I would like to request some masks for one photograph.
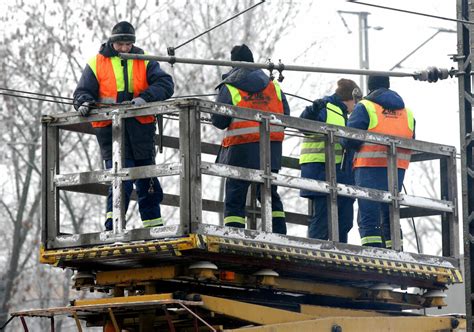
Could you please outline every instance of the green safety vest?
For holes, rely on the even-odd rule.
[[[306,135],[300,147],[301,148],[299,164],[318,162],[325,163],[325,136],[322,134],[314,134]],[[345,126],[346,122],[342,110],[337,106],[331,103],[327,103],[326,108],[327,112],[326,123],[334,125]],[[341,163],[343,151],[342,144],[336,143],[334,147],[336,163]]]

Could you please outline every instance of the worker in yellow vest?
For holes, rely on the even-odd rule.
[[[361,96],[360,89],[354,81],[344,78],[339,80],[334,94],[314,101],[312,105],[306,107],[300,116],[301,118],[315,121],[324,122],[332,125],[345,126],[348,118]],[[306,133],[301,145],[300,161],[302,177],[326,182],[325,159],[325,135]],[[301,190],[300,196],[312,199],[312,211],[308,227],[308,237],[317,239],[328,240],[328,216],[327,195],[307,190]],[[338,210],[339,242],[347,243],[348,233],[351,229],[353,224],[353,207],[354,199],[350,197],[338,196],[337,202]],[[334,145],[337,182],[353,185],[352,156],[345,153],[340,143]]]
[[[402,98],[394,91],[390,89],[389,77],[383,76],[370,76],[368,80],[369,93],[355,108],[346,126],[361,129],[371,132],[411,139],[415,137],[415,122],[412,112],[406,107]],[[343,145],[347,148],[356,150],[353,163],[355,180],[355,184],[358,186],[388,191],[387,167],[388,159],[388,151],[387,146],[351,140],[343,140]],[[376,202],[362,199],[358,199],[359,211],[359,229],[362,245],[375,247],[392,248],[388,204],[383,204]],[[410,160],[410,151],[402,148],[397,148],[398,188],[402,187],[406,169],[408,168]]]
[[[128,22],[123,21],[114,26],[108,41],[101,45],[99,53],[88,61],[74,93],[74,106],[81,116],[87,116],[96,103],[120,103],[127,102],[137,106],[143,106],[148,102],[161,101],[170,98],[174,91],[174,85],[172,77],[163,71],[157,61],[139,60],[123,60],[119,57],[119,53],[145,54],[143,50],[133,45],[136,39],[134,27]],[[155,164],[155,152],[154,139],[156,127],[154,116],[141,116],[124,120],[124,167],[135,167]],[[159,204],[164,197],[158,178],[136,179],[135,184],[138,198],[139,210],[144,227],[163,226]],[[102,157],[108,170],[112,167],[112,131],[111,120],[105,121],[91,122],[99,143]],[[112,191],[110,187],[107,202],[105,229],[111,231],[113,227],[112,216]],[[132,181],[124,181],[125,208],[128,206],[133,187]]]
[[[290,110],[284,94],[281,90],[278,82],[272,80],[260,69],[250,69],[234,67],[229,73],[223,75],[223,81],[218,85],[219,93],[215,101],[246,108],[251,108],[265,112],[289,115]],[[230,165],[255,169],[260,169],[259,123],[220,115],[212,115],[212,124],[218,128],[226,129],[219,154],[217,158],[217,162]],[[225,192],[224,224],[231,227],[244,228],[246,224],[245,213],[245,206],[247,193],[250,182],[238,179],[227,178]],[[282,146],[284,135],[284,127],[272,125],[270,129],[271,151],[271,166],[272,172],[277,172],[281,168]],[[272,204],[272,224],[274,233],[286,234],[285,212],[276,186],[271,186]],[[231,54],[231,61],[254,62],[253,55],[249,48],[244,44],[233,47]],[[257,192],[259,197],[259,186]]]

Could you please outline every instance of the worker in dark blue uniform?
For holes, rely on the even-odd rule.
[[[233,68],[230,72],[224,74],[222,82],[218,85],[219,93],[216,100],[218,102],[272,113],[289,115],[290,110],[286,99],[277,82],[272,80],[260,69]],[[220,115],[212,115],[212,122],[217,128],[226,129],[217,162],[229,165],[256,169],[260,169],[259,122],[247,121]],[[247,193],[250,182],[242,180],[226,178],[224,224],[232,227],[245,228],[245,206]],[[270,130],[271,150],[271,172],[277,172],[281,168],[282,144],[284,133],[284,128],[280,126],[271,126]],[[286,234],[285,212],[276,186],[271,186],[272,206],[272,224],[274,233]],[[247,46],[243,44],[232,48],[231,55],[231,61],[237,61],[254,62],[253,55]]]
[[[337,83],[337,87],[334,94],[315,101],[312,106],[307,106],[300,116],[305,119],[322,122],[334,125],[345,126],[349,115],[358,101],[353,98],[361,95],[359,87],[354,81],[347,79],[340,79]],[[300,161],[302,177],[326,182],[325,159],[325,137],[321,134],[312,134],[306,133],[301,146]],[[308,228],[308,237],[317,239],[328,240],[328,206],[326,194],[305,190],[301,190],[300,196],[312,199],[312,212]],[[348,234],[353,224],[353,208],[354,198],[338,196],[337,202],[338,208],[339,242],[347,242]],[[352,162],[352,154],[345,152],[341,145],[336,142],[335,147],[336,175],[337,183],[353,185]]]
[[[389,77],[383,76],[370,76],[368,82],[369,94],[357,104],[346,126],[376,133],[383,134],[411,139],[415,137],[415,122],[413,114],[405,105],[403,99],[394,91],[390,89]],[[388,151],[387,146],[360,141],[350,140],[342,140],[343,144],[347,149],[355,149],[353,164],[355,172],[355,184],[358,186],[387,191],[388,187],[387,165],[388,161]],[[389,205],[358,198],[359,210],[359,229],[362,245],[375,247],[392,248],[389,214]],[[402,187],[406,169],[409,167],[411,151],[397,147],[398,189]]]
[[[117,55],[121,53],[144,54],[143,50],[135,46],[135,29],[129,22],[120,22],[113,27],[112,33],[108,41],[101,45],[99,54],[90,59],[84,70],[74,93],[74,106],[82,116],[87,116],[95,103],[117,103],[128,102],[136,106],[141,106],[149,102],[166,100],[172,96],[174,89],[174,85],[172,77],[163,71],[157,61],[133,60],[123,60]],[[141,116],[124,120],[124,167],[133,167],[151,165],[155,165],[155,152],[154,139],[156,128],[154,116]],[[153,227],[163,225],[159,203],[164,199],[162,189],[157,178],[148,178],[135,180],[141,218],[145,227]],[[111,120],[92,122],[100,147],[101,153],[107,169],[112,168],[112,131]],[[112,189],[109,188],[105,226],[106,230],[111,230],[113,226],[112,217]],[[133,188],[133,181],[124,181],[125,208],[127,208]]]

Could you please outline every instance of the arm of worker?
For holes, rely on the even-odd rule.
[[[282,102],[283,106],[284,114],[285,115],[289,116],[290,114],[290,108],[285,94],[282,92],[281,94],[282,98]]]
[[[77,86],[73,94],[74,101],[73,102],[75,110],[78,110],[80,106],[84,103],[88,102],[89,103],[93,103],[98,100],[98,95],[99,87],[97,79],[95,75],[89,65],[87,64],[82,73],[81,77]]]
[[[212,124],[216,127],[220,129],[226,129],[230,124],[232,120],[232,117],[216,114],[212,114],[211,117]],[[219,86],[219,92],[216,98],[216,102],[233,105],[232,104],[232,99],[229,91],[227,87],[223,84]]]
[[[359,102],[355,107],[348,120],[346,126],[352,128],[360,129],[363,130],[367,130],[369,126],[370,119],[366,109],[364,105]],[[361,145],[362,145],[363,141],[354,140],[342,138],[340,143],[345,147],[343,148],[349,149],[358,150]]]
[[[169,98],[173,95],[174,91],[174,84],[173,79],[171,76],[161,69],[159,63],[155,61],[150,61],[147,66],[147,80],[149,87],[140,93],[139,97],[143,98],[147,102],[162,101]]]
[[[413,135],[413,139],[416,139],[416,133],[415,135],[416,131],[416,119],[414,119]]]
[[[306,106],[302,113],[300,114],[300,118],[306,119],[314,121],[318,121],[325,122],[327,114],[325,109],[326,103],[323,99],[316,99],[311,106]],[[306,134],[310,134],[312,133],[304,132],[302,133]]]

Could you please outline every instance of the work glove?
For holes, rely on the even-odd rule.
[[[142,106],[146,104],[146,102],[143,98],[139,97],[135,97],[137,98],[132,99],[132,105],[137,106]]]
[[[84,102],[78,109],[77,111],[79,112],[81,116],[86,117],[88,116],[91,110],[91,103],[89,102]]]
[[[326,107],[326,102],[322,99],[317,99],[313,101],[313,110],[317,112]]]

